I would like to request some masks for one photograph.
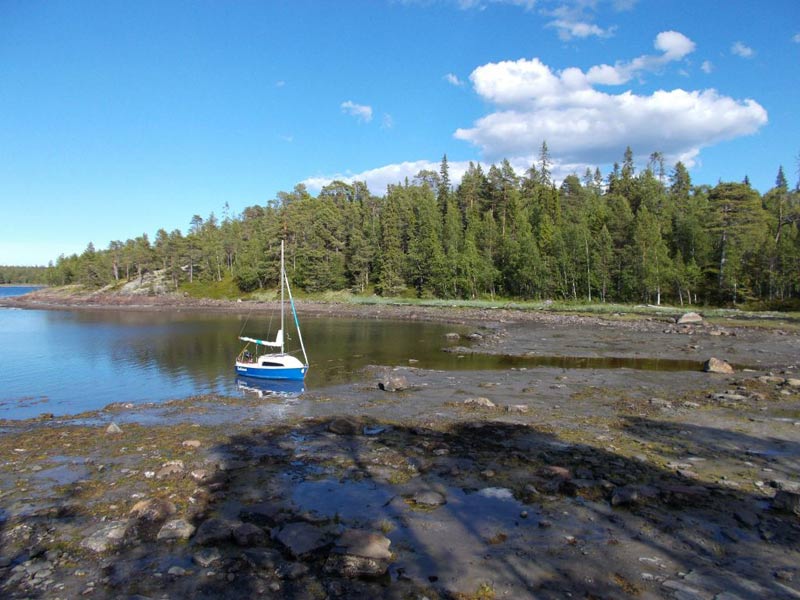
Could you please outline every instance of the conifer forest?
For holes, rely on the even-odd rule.
[[[557,187],[552,178],[549,153],[544,143],[538,160],[520,177],[506,160],[485,169],[472,162],[458,185],[452,185],[446,156],[437,171],[420,171],[414,179],[389,186],[382,197],[370,194],[365,183],[333,181],[314,196],[301,184],[263,205],[247,207],[240,215],[231,215],[226,203],[221,216],[192,216],[186,234],[177,229],[110,243],[104,250],[89,244],[81,255],[62,256],[44,272],[49,285],[77,283],[93,288],[122,283],[160,269],[176,291],[184,283],[230,281],[244,294],[277,285],[280,240],[285,239],[287,268],[294,287],[310,293],[345,290],[358,294],[455,299],[500,298],[715,305],[726,306],[754,303],[779,307],[800,300],[800,190],[789,185],[781,166],[774,187],[762,195],[745,181],[694,186],[682,162],[668,168],[659,152],[651,155],[645,168],[637,169],[630,149],[608,175],[588,168],[583,175],[569,175]]]

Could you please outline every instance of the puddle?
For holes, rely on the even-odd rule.
[[[397,493],[386,485],[380,485],[370,481],[341,481],[330,479],[314,481],[303,481],[296,486],[291,497],[293,503],[299,507],[301,511],[309,511],[321,517],[332,518],[337,517],[346,520],[378,519],[395,515],[395,511],[387,505]]]

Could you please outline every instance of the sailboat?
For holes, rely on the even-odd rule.
[[[288,279],[285,269],[284,256],[284,242],[281,240],[280,282],[281,280],[280,328],[274,341],[264,340],[247,337],[239,336],[239,340],[246,342],[245,346],[240,352],[235,362],[236,371],[238,375],[264,379],[302,381],[310,368]],[[284,335],[285,327],[285,292],[288,292],[288,298],[295,324],[304,361],[286,352]],[[267,352],[259,354],[261,347],[279,349],[279,352]],[[250,343],[255,345],[254,353],[250,351]]]

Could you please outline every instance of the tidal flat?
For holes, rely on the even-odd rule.
[[[414,368],[414,364],[365,368],[357,380],[293,395],[202,396],[149,405],[114,403],[97,412],[0,423],[0,591],[4,597],[409,598],[797,598],[800,592],[800,405],[800,336],[791,328],[707,324],[680,326],[665,318],[608,319],[571,315],[381,307],[381,317],[437,319],[466,326],[479,335],[468,345],[447,348],[458,355],[485,353],[514,357],[507,369],[441,371]],[[697,369],[636,368],[636,361],[598,368],[580,361],[542,367],[541,357],[641,359],[697,363]],[[734,374],[703,373],[699,365],[712,355],[736,365]],[[377,309],[359,307],[367,319]],[[335,305],[312,310],[337,311]]]

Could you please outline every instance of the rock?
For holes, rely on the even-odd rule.
[[[677,324],[684,325],[702,323],[703,319],[701,315],[695,312],[687,312],[677,319]]]
[[[157,535],[157,540],[163,541],[182,540],[187,540],[193,535],[196,529],[194,525],[183,519],[176,519],[168,521],[162,526]]]
[[[424,490],[415,493],[411,499],[416,505],[427,507],[437,507],[446,504],[446,499],[444,495],[438,492],[431,490]]]
[[[786,380],[783,377],[770,375],[764,375],[766,376],[761,376],[757,378],[760,383],[781,385],[785,383]]]
[[[529,405],[506,405],[505,408],[506,412],[520,414],[524,414],[529,412]]]
[[[655,406],[666,409],[672,409],[672,403],[666,400],[659,398],[654,397],[649,400],[649,405]]]
[[[251,547],[264,545],[267,540],[267,537],[263,529],[251,523],[242,523],[233,528],[233,537],[237,545],[244,547]]]
[[[173,566],[168,570],[168,574],[176,577],[183,576],[186,574],[186,570],[183,568],[179,566]]]
[[[183,476],[185,470],[183,461],[176,460],[166,462],[156,474],[156,479],[162,479],[170,477],[178,477]]]
[[[200,447],[202,443],[198,440],[184,440],[181,445],[185,448],[196,449]]]
[[[307,565],[297,562],[288,562],[280,565],[276,570],[276,574],[280,579],[296,580],[306,575],[310,569]]]
[[[355,435],[359,433],[360,429],[358,422],[350,418],[344,417],[342,418],[336,418],[329,423],[327,428],[331,432],[340,435]]]
[[[773,499],[772,504],[773,509],[781,512],[794,514],[800,517],[800,493],[786,490],[779,490]]]
[[[101,553],[118,548],[124,543],[130,527],[129,521],[117,521],[109,524],[93,533],[81,542],[80,546],[97,553]]]
[[[194,542],[199,545],[212,545],[229,541],[232,537],[233,525],[231,522],[216,518],[210,518],[202,523],[198,528],[194,536]]]
[[[333,574],[340,577],[354,578],[363,577],[374,577],[382,575],[388,570],[388,561],[384,561],[350,555],[344,555],[332,554],[327,559],[324,566],[324,571],[329,574]]]
[[[205,548],[194,554],[192,557],[194,563],[203,568],[207,568],[211,566],[222,559],[222,556],[219,549],[211,547],[213,548]]]
[[[321,530],[307,523],[301,522],[295,522],[287,525],[280,529],[275,537],[294,557],[299,558],[310,554],[326,546],[328,543],[324,534]]]
[[[334,552],[341,554],[353,555],[378,560],[387,560],[391,559],[391,553],[388,549],[392,542],[386,537],[377,533],[361,530],[351,529],[345,531],[335,542]]]
[[[469,398],[464,400],[463,404],[468,406],[475,407],[479,407],[488,408],[492,409],[497,407],[492,401],[487,398],[483,397],[477,397],[475,398]]]
[[[122,434],[123,432],[121,428],[115,423],[112,422],[106,429],[106,433],[109,434]]]
[[[703,366],[704,372],[724,374],[734,374],[734,369],[730,364],[723,360],[712,357],[705,362]]]
[[[760,520],[757,514],[749,510],[745,509],[741,509],[734,512],[734,516],[736,520],[742,524],[753,528],[758,525]]]
[[[174,504],[166,500],[156,498],[152,499],[142,500],[136,503],[130,511],[129,516],[141,522],[146,522],[157,523],[165,520],[176,512],[176,508]]]
[[[562,479],[571,479],[572,475],[571,471],[567,468],[555,465],[548,465],[539,470],[540,474],[548,477],[552,477]]]
[[[454,332],[450,332],[446,334],[445,333],[445,338],[449,341],[457,341],[461,339],[461,335],[458,333]]]
[[[787,378],[785,381],[785,385],[795,388],[800,388],[800,379],[796,378]]]
[[[243,556],[248,563],[255,568],[269,571],[276,568],[281,562],[281,554],[276,550],[261,548],[256,549],[248,549],[243,552]]]
[[[406,379],[403,375],[390,374],[383,378],[383,380],[378,383],[378,388],[387,392],[395,392],[402,391],[408,388],[408,384]]]
[[[259,504],[251,505],[242,508],[239,514],[239,518],[246,522],[253,523],[260,526],[273,526],[281,520],[281,514],[283,510],[279,504],[275,503],[264,502]]]

